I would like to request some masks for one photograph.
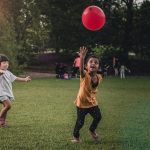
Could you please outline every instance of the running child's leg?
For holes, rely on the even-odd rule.
[[[5,123],[6,115],[7,115],[8,110],[10,110],[11,107],[11,103],[10,100],[4,100],[4,101],[2,101],[3,107],[0,113],[0,120],[4,120]],[[3,121],[2,122],[3,122]]]
[[[98,136],[95,131],[99,122],[100,122],[101,118],[102,118],[100,110],[98,106],[97,106],[90,108],[89,114],[90,112],[90,114],[93,118],[92,124],[91,124],[89,129],[91,133],[91,135],[92,135],[94,139],[98,138]]]
[[[80,129],[83,127],[86,114],[88,113],[86,108],[78,108],[77,106],[77,118],[74,130],[73,135],[75,138],[79,138],[80,134],[79,133]]]

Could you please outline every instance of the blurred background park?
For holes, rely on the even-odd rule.
[[[14,73],[19,73],[25,70],[30,71],[54,73],[55,71],[56,63],[62,63],[67,66],[71,66],[80,46],[84,45],[88,47],[90,53],[94,53],[96,55],[102,60],[102,66],[107,65],[109,66],[109,75],[113,74],[113,60],[116,59],[118,64],[124,63],[130,70],[130,75],[150,75],[150,41],[149,43],[150,35],[150,1],[146,0],[82,0],[28,0],[0,0],[0,53],[4,53],[10,58],[11,64],[10,68]],[[95,5],[101,7],[106,16],[106,24],[101,30],[92,32],[84,28],[81,21],[81,16],[84,9],[91,5]]]

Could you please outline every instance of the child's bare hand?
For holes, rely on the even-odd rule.
[[[31,81],[31,77],[29,76],[28,75],[25,79],[26,82]]]
[[[80,47],[80,57],[84,57],[83,58],[85,57],[87,52],[87,48],[83,46],[84,47]]]
[[[0,75],[4,74],[5,71],[0,69]]]

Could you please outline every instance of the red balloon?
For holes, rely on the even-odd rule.
[[[106,20],[105,17],[105,15],[102,9],[96,6],[89,6],[83,11],[82,16],[82,22],[85,28],[87,28],[89,30],[93,31],[101,29],[104,25]]]

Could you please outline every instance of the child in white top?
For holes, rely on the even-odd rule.
[[[24,81],[26,82],[31,80],[32,79],[28,76],[24,78],[18,77],[13,74],[9,71],[7,70],[9,66],[9,61],[8,57],[2,54],[0,54],[0,103],[2,103],[3,107],[1,111],[0,112],[0,127],[5,127],[6,125],[6,120],[7,112],[10,110],[11,106],[11,102],[14,98],[14,96],[12,90],[12,82],[16,80],[20,81]]]
[[[125,71],[126,71],[130,72],[129,68],[128,70],[126,66],[122,64],[120,67],[120,77],[121,79],[125,79]]]

